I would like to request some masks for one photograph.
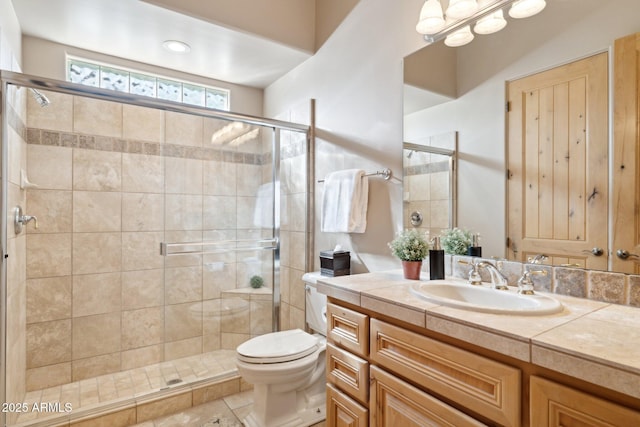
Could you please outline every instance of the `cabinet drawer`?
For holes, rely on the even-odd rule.
[[[556,426],[590,426],[594,427],[615,426],[640,426],[640,413],[573,389],[532,375],[530,379],[530,389],[531,395],[530,424],[537,427]]]
[[[520,370],[398,327],[386,323],[372,318],[370,337],[372,361],[404,377],[437,394],[460,404],[472,411],[505,426],[520,426],[521,414],[521,375]]]
[[[331,384],[327,384],[327,398],[326,421],[327,426],[332,427],[368,427],[368,423],[369,413],[367,409],[351,399],[343,393],[336,389]]]
[[[380,369],[375,366],[371,366],[371,397],[369,406],[372,407],[370,425],[378,427],[395,427],[399,426],[408,427],[439,426],[462,427],[476,427],[485,425],[430,395]]]
[[[327,380],[363,404],[366,404],[368,400],[368,391],[369,375],[368,362],[343,350],[340,349],[331,344],[327,344]]]
[[[346,308],[328,302],[327,307],[327,317],[328,337],[333,343],[358,355],[364,357],[368,356],[369,325],[368,316]]]

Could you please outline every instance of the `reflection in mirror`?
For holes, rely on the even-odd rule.
[[[637,17],[640,12],[640,3],[636,0],[617,0],[613,3],[599,0],[548,1],[545,9],[536,16],[522,20],[510,20],[506,28],[497,33],[485,36],[478,35],[472,43],[464,47],[450,48],[439,42],[424,47],[404,59],[404,141],[415,142],[426,135],[437,135],[454,129],[458,132],[457,195],[457,226],[478,233],[482,236],[483,256],[508,257],[506,225],[506,184],[507,160],[505,142],[506,121],[505,106],[506,97],[505,86],[507,82],[560,66],[602,52],[613,52],[614,41],[640,30]],[[610,262],[619,248],[637,254],[633,244],[615,244],[616,235],[609,239],[611,247],[597,246],[603,250],[602,258],[608,258],[609,267],[624,272]],[[630,223],[618,220],[619,214],[611,210],[608,214],[608,224]],[[607,109],[609,118],[614,118],[612,102]],[[615,123],[601,123],[611,129],[615,129]],[[609,135],[608,147],[613,147],[613,138]],[[615,70],[609,67],[609,75],[614,77]],[[544,263],[552,263],[553,259],[546,259]],[[615,182],[608,182],[609,186],[615,187]],[[589,258],[597,255],[586,254]]]
[[[404,142],[403,147],[403,225],[405,229],[414,228],[425,232],[431,237],[440,235],[443,229],[456,227],[456,168],[457,132],[450,132],[445,134],[424,138],[418,143]]]

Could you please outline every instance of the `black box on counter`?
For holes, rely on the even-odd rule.
[[[321,276],[325,276],[334,277],[346,275],[350,275],[350,251],[321,251],[320,254]]]

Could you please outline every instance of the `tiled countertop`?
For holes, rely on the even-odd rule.
[[[556,315],[528,316],[493,314],[468,311],[431,303],[411,294],[409,290],[414,281],[404,279],[401,270],[394,271],[360,274],[333,278],[325,277],[318,278],[317,289],[326,295],[397,319],[436,332],[491,350],[562,373],[635,397],[640,399],[640,309],[554,294],[548,294],[563,303],[565,309]]]

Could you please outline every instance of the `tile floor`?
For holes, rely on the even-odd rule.
[[[160,392],[172,384],[186,385],[211,379],[228,377],[236,375],[237,371],[235,363],[235,350],[217,350],[211,352],[106,375],[40,390],[32,391],[26,394],[24,402],[28,403],[30,407],[36,402],[57,402],[70,403],[74,414],[90,411],[101,405],[117,402],[136,401]],[[27,412],[20,414],[17,420],[18,425],[28,425],[51,417],[51,413],[43,412]]]
[[[197,406],[191,408],[175,414],[138,424],[132,427],[242,427],[241,420],[250,412],[253,402],[252,391],[245,391],[221,399]],[[310,427],[326,427],[325,422],[315,424]]]

